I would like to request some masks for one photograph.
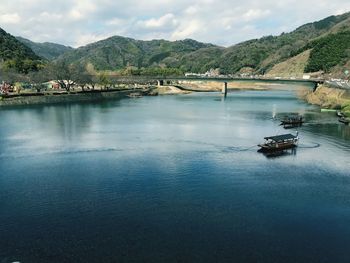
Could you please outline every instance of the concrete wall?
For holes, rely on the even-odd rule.
[[[54,95],[32,96],[19,97],[9,98],[4,98],[0,99],[0,106],[9,106],[28,105],[49,104],[64,103],[86,101],[96,101],[110,99],[116,99],[126,97],[132,91],[112,91],[110,92],[104,92],[84,93],[72,94]]]

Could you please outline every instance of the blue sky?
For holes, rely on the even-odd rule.
[[[293,30],[303,24],[319,20],[331,15],[339,14],[350,11],[350,0],[344,0],[282,0],[278,1],[274,0],[247,0],[243,1],[233,0],[194,0],[190,1],[180,0],[150,0],[144,1],[138,0],[120,1],[106,0],[11,0],[0,0],[0,27],[12,34],[18,36],[22,36],[38,42],[48,41],[76,47],[115,35],[120,35],[144,40],[157,39],[179,40],[180,39],[191,38],[204,42],[208,42],[224,46],[229,46],[245,40],[268,35],[275,35]]]

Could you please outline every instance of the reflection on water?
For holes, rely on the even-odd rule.
[[[283,150],[268,152],[263,152],[262,154],[268,158],[276,158],[281,157],[294,155],[294,157],[297,153],[297,148],[290,148],[292,149],[287,149]]]
[[[349,262],[348,245],[350,241],[350,179],[349,175],[350,127],[340,124],[333,114],[321,113],[317,107],[306,104],[296,98],[296,86],[283,86],[270,91],[245,91],[231,92],[224,101],[220,93],[157,97],[96,103],[88,103],[6,109],[0,111],[0,263],[17,261],[30,263],[67,262]],[[300,140],[298,148],[268,155],[257,153],[258,145],[267,136],[295,132],[295,129],[284,130],[279,120],[290,113],[303,114],[306,123],[298,128]]]

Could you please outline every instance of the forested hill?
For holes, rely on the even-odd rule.
[[[19,41],[13,36],[6,32],[0,28],[0,66],[8,68],[12,68],[20,72],[25,73],[29,71],[34,70],[37,68],[40,58],[40,57],[35,54],[31,49]]]
[[[57,58],[61,55],[68,51],[72,50],[72,48],[70,47],[59,44],[47,42],[41,43],[34,42],[24,38],[20,37],[16,37],[18,40],[30,48],[39,56],[47,60],[52,60]]]
[[[251,40],[225,48],[192,40],[176,41],[172,42],[164,40],[141,41],[118,36],[109,38],[68,52],[59,58],[69,63],[77,63],[92,64],[96,70],[121,70],[128,67],[141,68],[152,68],[157,67],[178,69],[184,72],[194,72],[199,73],[218,68],[222,74],[234,74],[240,72],[248,72],[254,74],[265,74],[271,72],[278,74],[288,73],[291,69],[288,65],[290,59],[299,65],[293,68],[300,74],[304,72],[323,70],[327,72],[344,67],[349,60],[349,43],[348,36],[350,29],[350,12],[337,16],[332,16],[316,22],[306,24],[289,33],[283,33],[278,36],[268,36],[258,39]],[[279,65],[285,61],[284,67]],[[299,58],[304,59],[299,62]]]
[[[182,62],[181,60],[185,55],[201,49],[215,48],[215,45],[202,43],[189,39],[174,42],[163,40],[159,40],[143,41],[119,36],[115,36],[107,39],[90,44],[76,49],[66,53],[58,59],[64,60],[68,63],[90,63],[94,66],[96,70],[119,70],[131,66],[139,68],[145,68],[155,66],[164,66],[174,68],[180,68]]]
[[[312,48],[315,46],[310,46],[310,42],[312,42],[316,39],[327,37],[328,34],[350,30],[350,12],[339,16],[332,16],[322,20],[304,25],[289,33],[283,33],[278,36],[269,36],[258,39],[252,40],[227,48],[219,61],[220,67],[224,72],[236,72],[244,68],[251,68],[253,72],[265,73],[275,65],[299,54],[304,51],[306,46]]]

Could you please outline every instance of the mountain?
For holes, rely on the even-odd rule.
[[[24,38],[20,37],[16,37],[17,39],[18,40],[30,48],[39,56],[47,60],[53,60],[57,58],[61,55],[68,51],[72,50],[73,48],[66,46],[54,43],[47,42],[41,43],[34,42]]]
[[[92,64],[96,70],[119,70],[129,66],[133,66],[138,68],[164,65],[170,67],[176,67],[180,65],[180,60],[184,55],[195,51],[201,49],[214,47],[214,45],[201,43],[194,40],[188,39],[174,42],[163,40],[159,40],[143,41],[119,36],[115,36],[110,38],[87,45],[68,52],[59,58],[59,60],[64,60],[68,63],[77,63]]]
[[[350,66],[350,12],[336,16],[331,16],[316,22],[306,24],[289,33],[283,33],[278,36],[268,36],[243,42],[226,48],[189,39],[177,41],[158,40],[144,41],[118,36],[111,37],[76,49],[53,43],[36,43],[20,37],[13,37],[0,28],[0,59],[6,67],[14,68],[21,72],[27,72],[36,68],[41,58],[48,60],[64,61],[68,64],[77,64],[92,65],[94,70],[99,71],[103,70],[122,71],[126,69],[135,69],[128,72],[141,74],[142,70],[147,74],[152,69],[177,69],[169,72],[193,72],[202,73],[212,69],[219,69],[221,73],[226,74],[246,73],[253,74],[267,74],[273,76],[295,76],[299,77],[305,72],[314,72],[321,71],[338,75],[343,74],[344,68]]]
[[[277,64],[285,61],[305,51],[307,46],[312,50],[313,46],[309,45],[313,40],[324,38],[331,34],[336,34],[343,31],[349,31],[350,27],[345,25],[350,25],[350,12],[339,16],[332,16],[316,22],[306,24],[289,33],[283,33],[278,36],[269,36],[244,42],[240,44],[227,48],[224,53],[219,59],[220,68],[224,73],[236,72],[245,67],[250,67],[255,73],[266,73]]]
[[[13,68],[22,73],[27,73],[28,71],[37,69],[40,58],[28,47],[19,41],[13,36],[0,28],[0,65],[7,68]]]
[[[289,75],[301,74],[311,71],[323,71],[327,73],[342,72],[342,68],[350,63],[349,39],[350,25],[350,12],[336,16],[331,16],[316,22],[306,24],[289,33],[283,33],[278,36],[268,36],[243,42],[226,48],[198,42],[194,40],[188,39],[174,42],[163,40],[142,41],[116,36],[64,53],[58,60],[73,63],[89,64],[94,66],[95,70],[122,70],[128,67],[141,68],[174,68],[179,69],[183,72],[204,72],[212,68],[219,68],[221,73],[228,74],[233,74],[241,72],[248,72],[254,74]]]
[[[297,77],[301,78],[304,73],[305,68],[308,63],[309,57],[310,59],[310,54],[311,50],[307,50],[299,54],[280,63],[274,65],[267,73],[268,74],[272,77],[282,77],[287,78],[291,76]]]

